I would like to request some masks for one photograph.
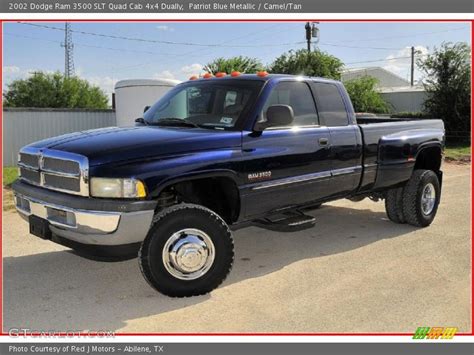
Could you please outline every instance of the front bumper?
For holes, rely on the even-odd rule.
[[[99,246],[104,247],[130,245],[142,242],[146,236],[151,225],[156,205],[156,201],[130,201],[106,199],[99,199],[69,195],[63,193],[51,191],[18,181],[13,186],[16,208],[20,215],[27,221],[30,215],[35,215],[49,221],[53,239],[61,244]],[[73,243],[59,242],[62,240],[68,240]]]

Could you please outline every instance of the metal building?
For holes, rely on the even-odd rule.
[[[64,109],[58,109],[48,108],[44,109],[38,108],[3,108],[3,166],[12,166],[16,165],[18,152],[21,147],[30,143],[43,139],[68,133],[79,131],[116,125],[115,112],[111,110]]]
[[[368,67],[366,68],[361,68],[347,69],[342,72],[341,79],[342,82],[348,81],[353,79],[357,79],[366,76],[370,76],[376,78],[378,81],[377,87],[405,87],[410,85],[410,81],[406,80],[394,73],[381,67]]]

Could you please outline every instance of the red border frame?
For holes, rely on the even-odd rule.
[[[0,147],[0,152],[3,169],[3,23],[17,22],[21,21],[30,22],[62,22],[66,21],[71,22],[146,22],[213,22],[220,23],[237,22],[241,23],[248,22],[257,22],[261,23],[270,22],[304,22],[308,21],[331,22],[432,22],[456,22],[471,23],[471,48],[474,43],[474,20],[454,19],[441,19],[433,20],[423,19],[419,20],[413,19],[387,19],[383,20],[371,19],[359,19],[355,20],[302,18],[303,19],[251,19],[247,20],[237,19],[145,19],[110,19],[81,20],[71,19],[20,19],[10,20],[0,19],[0,66],[2,69],[2,74],[0,77],[0,89],[2,93],[2,100],[0,100],[0,121],[2,124],[0,128],[0,139],[2,143]],[[303,333],[115,333],[116,336],[412,336],[414,333],[339,333],[335,332],[325,333],[309,333]],[[471,333],[458,333],[457,336],[474,336],[474,310],[472,306],[472,299],[474,295],[474,240],[472,237],[472,233],[474,225],[472,217],[472,210],[474,207],[472,186],[474,185],[473,168],[471,163]],[[0,309],[0,337],[10,336],[3,331],[3,251],[2,247],[3,243],[0,243],[0,254],[2,258],[0,265],[1,284],[0,295],[1,308]],[[474,106],[472,102],[474,79],[471,72],[471,138],[472,136],[472,124],[474,121]],[[2,230],[2,241],[3,239],[3,208],[0,212],[0,230]],[[474,67],[474,58],[471,51],[471,68]],[[79,333],[85,337],[90,337],[92,334],[84,333]],[[3,187],[3,173],[0,176],[0,182]],[[67,336],[67,333],[59,333],[60,336]],[[31,333],[32,337],[40,335],[35,333]],[[106,338],[98,338],[96,339],[106,341]]]

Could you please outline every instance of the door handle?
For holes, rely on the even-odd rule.
[[[319,141],[319,145],[323,147],[329,147],[329,139],[327,138],[320,138]]]

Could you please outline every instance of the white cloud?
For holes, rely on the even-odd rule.
[[[11,74],[19,74],[21,71],[19,67],[17,66],[4,66],[3,69],[3,73],[8,75]]]
[[[170,32],[174,32],[174,28],[166,25],[159,25],[155,27],[160,31]]]
[[[105,77],[97,76],[93,76],[89,77],[85,76],[81,76],[81,78],[86,80],[91,84],[97,86],[102,89],[102,90],[108,94],[110,94],[114,91],[114,87],[117,80],[109,76],[103,76]]]
[[[406,47],[396,52],[391,54],[386,57],[386,64],[382,67],[385,69],[395,73],[405,79],[409,80],[410,71],[411,65],[411,47]],[[427,47],[418,44],[415,48],[415,60],[426,55],[430,52]],[[415,65],[415,77],[419,77],[419,73],[417,71]]]
[[[165,70],[158,73],[153,74],[152,78],[155,79],[175,79],[175,75],[170,71],[169,70]]]
[[[186,75],[196,75],[200,73],[203,69],[203,65],[202,65],[198,63],[194,63],[194,64],[184,66],[181,68],[181,72]]]

